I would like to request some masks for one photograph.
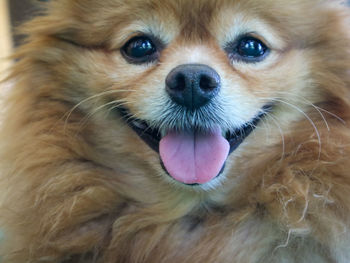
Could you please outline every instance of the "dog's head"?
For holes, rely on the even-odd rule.
[[[103,1],[81,0],[57,0],[50,4],[49,15],[34,20],[28,28],[40,46],[35,55],[56,78],[61,85],[60,93],[65,93],[76,106],[105,128],[96,131],[100,143],[110,148],[109,156],[128,153],[139,158],[162,178],[190,185],[212,186],[230,176],[236,176],[243,172],[242,163],[251,161],[255,156],[264,154],[270,145],[276,145],[282,155],[284,137],[300,119],[310,121],[311,130],[315,128],[308,114],[309,109],[319,112],[317,104],[345,96],[345,84],[332,82],[337,78],[329,74],[329,69],[345,72],[345,42],[341,42],[346,31],[340,31],[339,6],[330,6],[331,1],[312,0],[278,1],[227,1],[223,0],[207,1],[175,1],[137,0],[133,1],[113,0]]]

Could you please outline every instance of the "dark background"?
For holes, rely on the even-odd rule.
[[[11,17],[12,28],[14,28],[21,24],[24,21],[32,17],[38,10],[37,11],[37,6],[40,6],[40,1],[36,0],[8,0],[8,4],[10,11],[10,19]],[[23,37],[20,36],[16,34],[12,34],[14,35],[14,39],[15,45],[18,45]],[[15,33],[14,31],[13,29],[13,33]]]

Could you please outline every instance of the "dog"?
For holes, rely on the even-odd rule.
[[[56,0],[41,4],[40,14],[20,28],[27,38],[13,56],[16,60],[8,80],[12,85],[4,103],[0,139],[1,199],[0,227],[3,232],[0,255],[3,263],[45,262],[66,263],[72,262],[93,263],[176,263],[181,262],[230,263],[346,263],[350,262],[350,67],[349,10],[343,2],[332,0],[259,1],[255,0],[132,0]]]

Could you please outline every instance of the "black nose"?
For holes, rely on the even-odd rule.
[[[185,64],[177,67],[172,70],[169,74],[166,79],[166,89],[172,100],[179,104],[184,106],[191,110],[197,109],[205,105],[213,98],[217,95],[220,89],[221,84],[220,77],[216,71],[210,67],[205,65],[199,64]]]

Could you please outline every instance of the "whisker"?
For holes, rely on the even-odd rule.
[[[102,109],[112,104],[114,104],[112,105],[118,104],[118,108],[120,106],[122,106],[121,103],[125,103],[125,100],[113,100],[113,101],[106,103],[94,109],[86,116],[86,118],[90,118],[91,116],[95,114]]]
[[[78,103],[68,111],[64,114],[62,118],[66,117],[65,118],[64,126],[64,130],[66,130],[66,127],[69,119],[73,112],[79,107],[83,104],[94,99],[99,98],[106,95],[115,94],[121,92],[123,92],[134,91],[129,89],[127,90],[119,90],[115,89],[117,90],[107,90],[93,95],[89,97],[84,99]]]
[[[306,104],[311,106],[319,113],[325,124],[328,131],[330,131],[330,128],[326,119],[320,110],[321,109],[308,100],[298,95],[295,95],[295,93],[292,97],[293,100],[293,96],[297,96],[300,100]],[[292,93],[287,92],[283,92],[288,95],[292,95]]]
[[[289,95],[288,100],[292,100],[296,102],[301,102],[307,105],[309,105],[313,107],[320,115],[324,122],[326,126],[328,131],[330,131],[330,128],[326,119],[322,112],[324,112],[335,118],[341,122],[344,125],[347,123],[341,118],[335,114],[320,107],[316,105],[310,101],[305,98],[301,96],[290,92],[284,91],[278,91],[277,94],[288,95]],[[266,92],[260,91],[256,91],[255,93],[263,94],[267,94]]]
[[[267,116],[274,122],[278,129],[281,136],[282,144],[282,151],[281,160],[283,160],[285,156],[285,139],[284,134],[282,128],[279,123],[277,119],[273,116],[272,115],[267,113]]]
[[[294,109],[303,115],[309,122],[312,126],[316,134],[318,140],[319,148],[318,157],[320,160],[322,147],[321,141],[321,137],[316,125],[315,124],[313,120],[302,110],[298,107],[292,104],[281,99],[278,99],[274,98],[273,101],[276,101],[284,104]]]
[[[339,121],[344,125],[346,125],[346,121],[344,120],[340,117],[335,114],[320,107],[316,106],[314,107],[318,108],[321,112],[322,111],[330,115],[335,118]]]
[[[91,117],[96,114],[101,110],[106,107],[107,107],[112,104],[116,104],[118,105],[114,105],[115,108],[130,104],[131,102],[127,102],[123,100],[116,100],[109,102],[99,106],[96,108],[91,112],[84,117],[79,123],[79,128],[77,133],[83,128]],[[111,110],[107,111],[110,112],[110,111]],[[108,112],[107,116],[109,114]]]

